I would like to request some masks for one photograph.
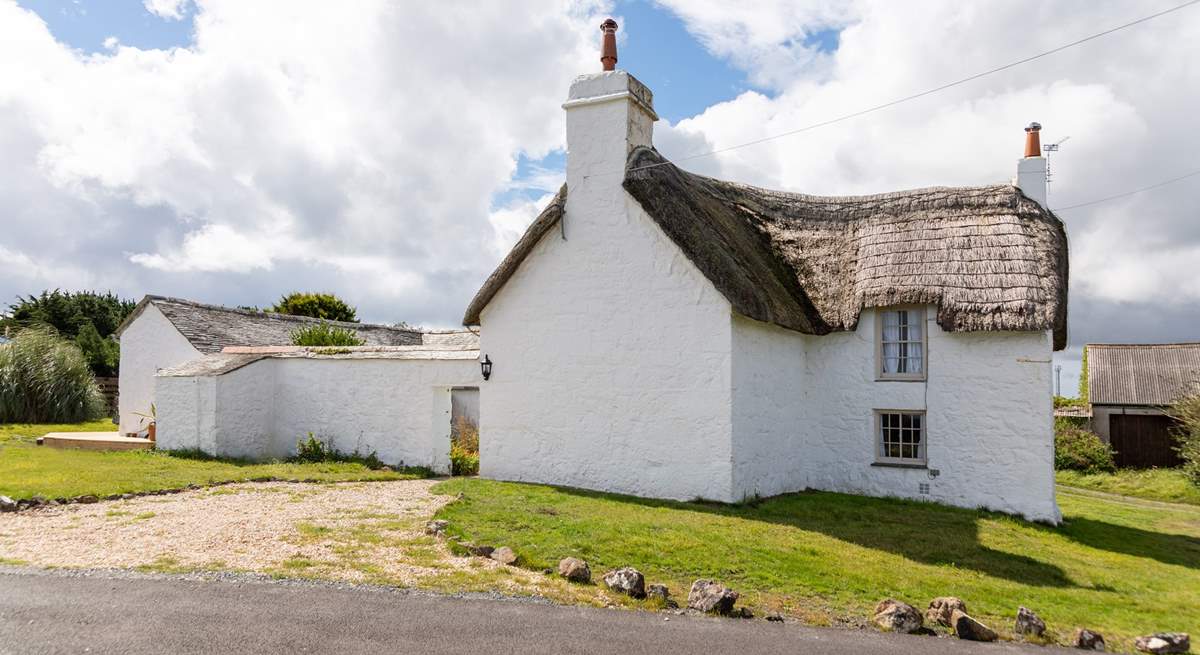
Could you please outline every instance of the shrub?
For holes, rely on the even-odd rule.
[[[474,475],[478,473],[479,463],[479,431],[477,425],[467,417],[461,415],[453,421],[451,435],[451,449],[450,454],[452,475]]]
[[[370,469],[380,469],[384,467],[384,463],[379,459],[374,451],[366,455],[360,454],[357,450],[352,453],[344,453],[317,438],[310,432],[306,438],[298,441],[296,455],[288,459],[289,462],[308,463],[337,462],[358,463]]]
[[[365,344],[365,340],[361,339],[353,330],[334,326],[327,323],[315,323],[297,329],[290,333],[293,345],[302,346],[360,346]]]
[[[102,337],[94,326],[89,323],[81,328],[75,340],[90,368],[95,375],[111,377],[118,375],[120,356],[119,344],[115,339]]]
[[[135,302],[122,299],[111,293],[55,291],[44,291],[38,296],[18,297],[16,302],[9,305],[8,317],[0,318],[0,328],[12,327],[19,328],[49,326],[64,338],[75,339],[96,376],[117,376],[119,361],[119,344],[110,337],[134,308]]]
[[[456,444],[452,444],[450,452],[451,466],[451,474],[456,476],[473,475],[477,475],[479,468],[479,457],[478,453],[469,452]]]
[[[356,309],[333,294],[294,292],[284,296],[272,307],[268,311],[292,315],[305,316],[327,320],[351,322],[357,322]]]
[[[1070,421],[1055,420],[1055,469],[1060,470],[1074,470],[1086,473],[1114,472],[1116,468],[1111,448],[1092,432],[1082,428]]]
[[[75,344],[59,337],[51,328],[25,328],[8,344],[0,348],[0,423],[71,423],[97,418],[103,413],[104,402],[91,371],[82,353]]]
[[[1200,393],[1196,393],[1176,403],[1171,409],[1169,413],[1180,422],[1176,434],[1179,444],[1178,452],[1183,461],[1182,469],[1190,481],[1196,486],[1200,486]]]

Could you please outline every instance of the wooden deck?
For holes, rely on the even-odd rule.
[[[155,443],[147,439],[139,438],[125,437],[116,432],[55,432],[46,434],[40,441],[42,445],[54,448],[74,448],[92,450],[122,450],[151,449]]]

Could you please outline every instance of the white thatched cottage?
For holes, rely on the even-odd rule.
[[[479,365],[477,336],[469,331],[425,332],[382,325],[330,322],[356,332],[368,345],[349,348],[302,348],[291,346],[291,332],[317,319],[235,309],[158,296],[146,296],[118,331],[121,340],[120,419],[122,434],[142,431],[152,403],[157,411],[158,447],[166,449],[198,449],[217,455],[262,459],[291,455],[298,440],[312,433],[342,451],[376,452],[383,461],[448,470],[449,435],[456,412],[477,422]]]
[[[968,507],[985,507],[1049,521],[1059,520],[1054,491],[1050,353],[1066,343],[1067,243],[1063,225],[1045,206],[1045,166],[1032,125],[1016,183],[966,188],[939,187],[860,197],[820,197],[766,190],[694,175],[675,167],[652,148],[652,92],[626,72],[611,70],[575,79],[566,103],[567,183],[478,292],[463,321],[481,328],[481,349],[494,368],[481,393],[481,472],[485,477],[559,484],[657,497],[730,501],[806,489],[930,499]]]

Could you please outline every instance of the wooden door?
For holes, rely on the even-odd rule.
[[[1115,452],[1115,460],[1118,467],[1142,468],[1157,467],[1174,467],[1182,463],[1176,451],[1177,442],[1171,432],[1176,423],[1171,417],[1160,415],[1151,415],[1115,414],[1110,416],[1110,442]]]

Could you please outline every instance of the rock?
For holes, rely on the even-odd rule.
[[[665,609],[674,609],[678,608],[678,603],[670,597],[669,589],[666,585],[660,584],[654,584],[647,587],[647,597],[650,599],[655,599],[659,600]]]
[[[742,606],[737,611],[733,613],[733,616],[744,619],[752,619],[754,616],[753,612],[748,607]]]
[[[44,496],[39,494],[36,494],[30,498],[30,505],[33,506],[44,505],[49,503],[49,499]]]
[[[517,555],[510,547],[501,547],[496,549],[490,554],[490,558],[507,566],[515,565],[518,559]]]
[[[912,606],[894,599],[889,598],[881,601],[876,606],[872,621],[877,626],[883,630],[907,634],[915,632],[922,628],[923,622],[921,614]]]
[[[571,557],[561,559],[558,565],[558,574],[569,581],[579,583],[591,583],[591,572],[587,563],[580,559]]]
[[[84,495],[76,498],[76,502],[83,504],[93,504],[99,502],[99,498],[94,495]]]
[[[701,579],[694,581],[688,596],[688,607],[702,612],[728,615],[732,613],[734,604],[739,597],[738,593],[712,580]]]
[[[470,554],[481,557],[490,557],[494,551],[494,547],[485,545],[479,545],[468,543],[463,545]]]
[[[605,574],[603,581],[609,589],[625,594],[637,599],[646,598],[644,575],[632,567],[625,567]]]
[[[1046,629],[1046,623],[1032,611],[1022,605],[1018,610],[1014,628],[1014,634],[1024,636],[1042,637]]]
[[[776,614],[772,614],[765,617],[766,621],[771,622],[784,622],[784,617],[780,615]]]
[[[1106,649],[1104,638],[1100,634],[1084,628],[1079,628],[1074,632],[1073,644],[1075,648],[1099,651],[1104,652]]]
[[[425,534],[441,536],[449,526],[449,522],[445,520],[432,520],[425,523]]]
[[[934,599],[930,602],[925,614],[925,620],[932,624],[938,624],[949,627],[953,611],[957,610],[967,613],[967,608],[964,601],[956,597],[939,597]]]
[[[5,512],[15,512],[18,508],[18,503],[8,496],[0,496],[0,511]]]
[[[959,610],[954,610],[951,617],[951,627],[959,639],[986,642],[997,640],[997,634],[987,626]]]
[[[1190,636],[1186,633],[1174,633],[1162,632],[1136,638],[1134,643],[1136,648],[1140,651],[1157,655],[1165,654],[1186,653],[1190,650]]]

